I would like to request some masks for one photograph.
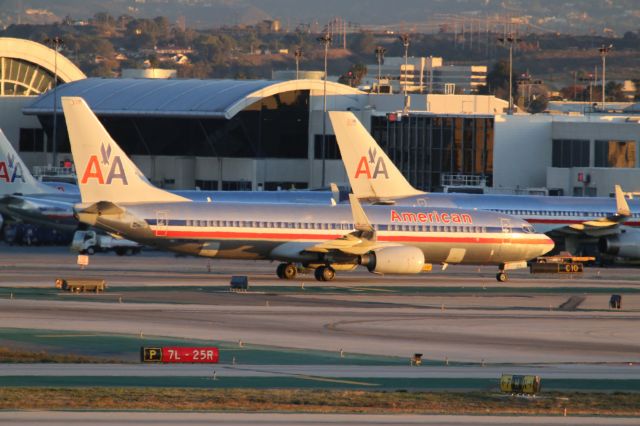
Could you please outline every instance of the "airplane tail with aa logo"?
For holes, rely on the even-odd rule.
[[[55,189],[40,182],[34,178],[13,147],[2,131],[0,129],[0,195],[17,194],[23,194],[58,193]]]
[[[382,200],[424,194],[409,183],[369,133],[352,112],[345,112],[331,111],[329,116],[353,192],[358,199]]]
[[[71,148],[76,168],[82,203],[94,203],[102,201],[117,203],[169,202],[190,201],[180,196],[166,191],[152,185],[137,167],[127,156],[111,137],[83,99],[79,97],[62,97],[62,104],[67,125]]]

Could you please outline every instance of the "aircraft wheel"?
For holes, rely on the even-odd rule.
[[[319,267],[315,269],[314,274],[316,280],[319,281],[324,281],[323,275],[323,271],[324,267]]]
[[[92,255],[95,254],[95,250],[93,246],[86,248],[86,252],[88,255]]]
[[[276,273],[279,279],[284,279],[284,275],[283,271],[286,265],[285,263],[282,263],[277,266]]]
[[[499,272],[496,276],[497,281],[500,282],[506,282],[508,279],[508,277],[506,273],[504,272]]]
[[[291,263],[287,263],[282,270],[282,274],[284,279],[290,280],[295,278],[297,273],[297,266]]]
[[[335,271],[331,266],[327,266],[322,268],[321,274],[323,279],[323,281],[332,281],[335,277]]]

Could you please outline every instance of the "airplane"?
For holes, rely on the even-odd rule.
[[[78,223],[73,217],[72,205],[79,199],[78,186],[62,182],[40,182],[31,174],[0,128],[0,214],[9,217],[31,223],[44,224],[62,230],[72,230],[77,228]]]
[[[543,234],[537,234],[531,225],[514,217],[498,213],[447,208],[432,209],[388,206],[362,206],[356,197],[350,196],[350,204],[263,204],[198,202],[153,186],[113,140],[82,98],[63,96],[62,101],[73,156],[79,175],[78,180],[82,202],[75,206],[76,217],[82,222],[140,243],[186,254],[227,259],[265,259],[281,261],[275,273],[284,280],[296,277],[296,263],[315,269],[315,278],[320,281],[332,281],[336,270],[352,269],[362,264],[372,273],[417,274],[429,263],[497,265],[500,269],[496,277],[500,282],[508,279],[506,270],[526,266],[526,261],[553,249],[553,241]]]
[[[353,193],[361,200],[373,203],[409,206],[441,206],[498,212],[516,216],[534,225],[538,231],[545,233],[558,241],[563,240],[567,251],[575,252],[581,242],[598,242],[601,253],[640,260],[640,200],[626,200],[621,188],[616,185],[614,198],[598,197],[568,197],[488,194],[428,193],[414,189],[352,112],[328,112]]]

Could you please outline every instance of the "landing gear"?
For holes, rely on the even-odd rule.
[[[297,269],[295,265],[291,263],[281,263],[277,268],[276,273],[279,278],[284,279],[290,280],[295,278],[297,273]]]
[[[508,279],[508,275],[503,271],[501,271],[497,273],[496,278],[498,282],[506,282]]]
[[[330,266],[322,266],[317,268],[316,268],[314,273],[316,280],[321,281],[332,281],[335,277],[335,270]]]

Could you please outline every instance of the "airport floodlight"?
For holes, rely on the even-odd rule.
[[[299,47],[295,49],[294,54],[296,65],[296,80],[300,79],[299,78],[299,63],[303,55],[303,52],[301,48]]]
[[[378,82],[377,89],[377,93],[380,94],[381,74],[381,66],[384,61],[384,55],[386,51],[386,49],[385,48],[381,46],[377,46],[375,50],[376,58],[377,56],[378,68],[378,74],[377,78]]]
[[[323,133],[321,151],[322,162],[321,183],[321,187],[325,187],[326,169],[326,161],[325,157],[326,145],[326,126],[327,104],[327,89],[328,67],[327,59],[329,46],[333,40],[331,36],[327,31],[321,36],[316,39],[324,45],[324,78],[323,101],[323,120],[322,124],[323,128]]]
[[[410,42],[409,38],[409,34],[406,33],[399,36],[404,48],[404,57],[405,61],[404,74],[404,87],[405,107],[407,104],[407,97],[408,75],[408,50]]]
[[[53,89],[54,93],[53,98],[53,125],[52,148],[52,165],[56,168],[57,160],[57,90],[57,82],[58,78],[57,73],[57,57],[59,51],[64,44],[64,40],[56,35],[55,37],[49,38],[48,37],[43,40],[44,44],[49,45],[54,51],[54,83]]]
[[[602,45],[598,50],[602,60],[602,96],[601,109],[604,113],[605,107],[605,95],[606,73],[606,57],[613,47],[611,43],[609,46]]]
[[[514,107],[512,91],[513,87],[513,82],[512,78],[513,70],[513,48],[514,44],[522,41],[523,40],[510,33],[504,37],[497,38],[503,45],[509,43],[509,99],[508,116],[513,114]]]

